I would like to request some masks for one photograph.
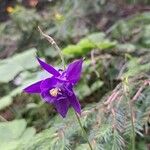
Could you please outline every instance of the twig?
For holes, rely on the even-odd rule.
[[[132,101],[136,101],[141,94],[145,87],[145,86],[150,85],[150,81],[149,80],[145,80],[147,81],[144,81],[144,83],[138,90],[132,99]]]
[[[134,117],[133,104],[129,97],[128,90],[129,92],[128,85],[128,78],[126,82],[125,80],[123,84],[124,85],[124,89],[125,95],[124,93],[127,102],[129,106],[131,120],[132,134],[131,138],[132,146],[132,150],[135,150],[135,128],[134,124],[135,120]]]

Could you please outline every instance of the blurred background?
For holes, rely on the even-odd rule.
[[[69,110],[67,118],[63,119],[59,116],[53,106],[42,102],[39,95],[29,95],[22,92],[23,88],[40,79],[47,74],[40,69],[35,57],[36,53],[43,58],[49,63],[59,68],[61,67],[61,60],[57,52],[40,34],[37,27],[40,26],[44,33],[52,36],[61,49],[67,63],[69,63],[74,60],[85,56],[82,77],[75,90],[83,109],[81,119],[82,123],[88,134],[89,138],[94,150],[131,150],[132,132],[134,131],[136,150],[150,150],[150,0],[49,0],[0,0],[0,150],[88,150],[88,145],[83,137],[79,127],[75,120],[72,109]],[[130,107],[131,101],[132,103],[132,110]]]

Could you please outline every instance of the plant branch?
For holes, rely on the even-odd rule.
[[[131,143],[132,141],[132,150],[135,150],[135,134],[134,119],[134,114],[133,109],[132,102],[129,97],[128,90],[129,92],[128,85],[128,78],[125,82],[124,80],[124,84],[123,82],[124,86],[125,97],[129,106],[131,120],[132,132],[131,141],[132,139]]]

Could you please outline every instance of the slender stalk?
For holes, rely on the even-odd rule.
[[[59,47],[53,39],[53,38],[48,35],[47,35],[41,30],[39,26],[38,27],[38,28],[41,34],[48,40],[51,45],[52,43],[52,45],[58,52],[60,56],[62,62],[63,68],[64,70],[66,65],[65,64],[65,60],[63,55]],[[93,150],[91,145],[88,139],[87,133],[86,132],[82,125],[82,124],[79,117],[77,113],[75,112],[76,117],[79,124],[82,130],[83,134],[83,135],[86,139],[90,148],[90,150]]]
[[[94,150],[93,149],[90,143],[86,132],[83,126],[82,125],[81,121],[77,113],[75,112],[76,117],[81,128],[83,133],[83,135],[86,139],[88,143],[90,150]]]
[[[48,41],[53,47],[57,50],[62,62],[63,68],[65,68],[65,62],[62,52],[52,37],[44,33],[38,25],[38,28],[40,32]]]
[[[131,120],[132,132],[131,140],[132,146],[132,150],[135,150],[135,133],[134,120],[134,116],[132,102],[129,97],[127,89],[127,85],[128,87],[127,83],[124,83],[124,87],[125,97],[128,103],[129,107]]]

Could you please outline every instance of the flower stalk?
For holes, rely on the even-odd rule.
[[[93,149],[90,142],[89,141],[87,134],[83,126],[82,125],[80,118],[76,112],[75,111],[75,115],[80,126],[82,130],[83,135],[86,139],[88,143],[90,150],[94,150]]]
[[[41,30],[39,26],[38,27],[38,28],[40,32],[49,42],[57,51],[60,57],[62,62],[63,68],[65,71],[66,65],[65,60],[63,55],[59,47],[56,43],[53,38],[46,34]],[[80,126],[83,133],[84,138],[86,139],[89,146],[90,150],[93,150],[91,145],[88,139],[87,133],[86,132],[83,126],[82,125],[81,121],[77,113],[74,111],[75,115]]]
[[[53,38],[43,32],[39,26],[38,27],[39,31],[48,41],[53,47],[57,50],[62,62],[63,67],[65,70],[65,60],[63,56],[62,52],[59,47],[56,43]]]

